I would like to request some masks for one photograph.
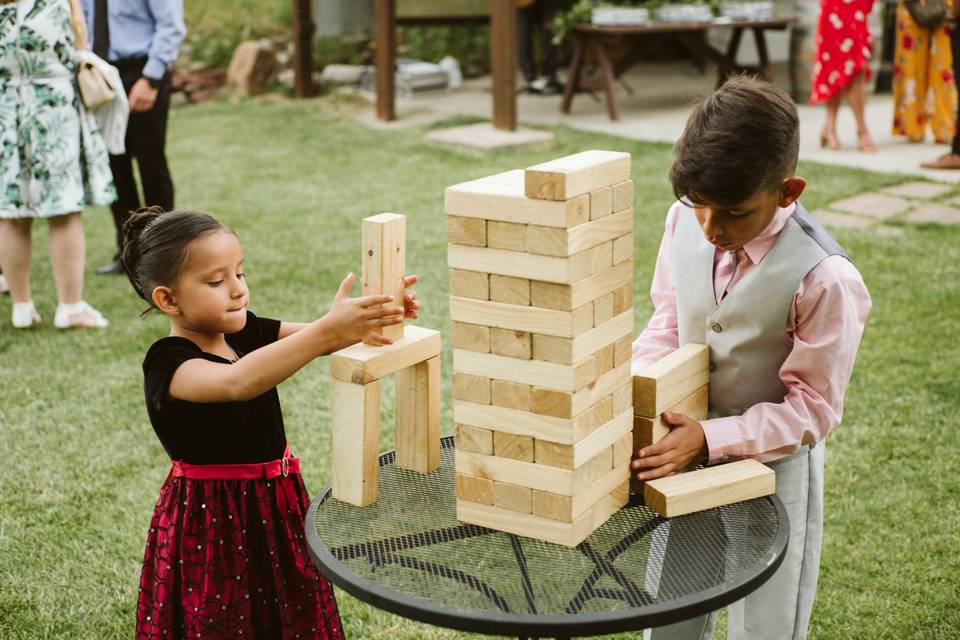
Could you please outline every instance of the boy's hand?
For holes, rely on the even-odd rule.
[[[658,442],[637,451],[637,457],[631,463],[631,469],[637,479],[643,481],[655,479],[681,471],[697,458],[707,454],[706,438],[699,422],[684,414],[669,412],[664,412],[663,419],[672,430]]]
[[[417,295],[415,291],[409,291],[404,293],[404,317],[407,319],[418,319],[417,310],[421,307],[417,299]],[[405,289],[410,287],[418,282],[418,275],[409,275],[404,278],[404,285]]]
[[[349,297],[355,277],[351,272],[341,283],[330,309],[325,317],[339,342],[352,344],[368,337],[372,342],[382,345],[392,344],[392,340],[374,332],[377,328],[401,323],[406,312],[404,307],[386,305],[394,300],[392,295],[378,295],[355,298]],[[414,298],[411,303],[416,303]]]

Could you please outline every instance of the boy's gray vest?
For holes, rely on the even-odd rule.
[[[692,210],[688,208],[681,209],[668,261],[676,288],[680,346],[690,342],[708,344],[711,353],[709,401],[711,418],[739,415],[752,406],[764,402],[780,403],[787,393],[778,373],[793,345],[786,334],[790,305],[804,277],[828,255],[847,255],[842,247],[798,204],[769,253],[716,305],[713,277],[715,247],[706,240]]]

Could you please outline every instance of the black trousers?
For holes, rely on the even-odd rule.
[[[954,82],[960,92],[960,27],[954,26],[949,32],[952,54],[953,58],[952,63]],[[957,120],[958,130],[955,134],[952,143],[952,153],[960,155],[960,101],[958,101],[958,107]]]
[[[537,66],[534,59],[533,44],[533,37],[535,33],[539,36],[543,59],[541,68],[542,74],[552,81],[555,80],[558,67],[558,48],[553,42],[552,22],[554,17],[564,6],[563,0],[536,0],[532,5],[518,9],[517,20],[518,46],[518,59],[525,81],[529,83],[537,77]]]
[[[171,211],[174,203],[174,188],[165,154],[166,133],[171,91],[171,81],[169,71],[160,82],[156,102],[148,112],[130,113],[125,140],[126,153],[122,155],[110,155],[110,163],[118,197],[111,207],[116,227],[118,252],[121,248],[121,229],[131,213],[143,206],[158,206]],[[123,85],[128,95],[134,83],[140,79],[147,58],[139,58],[112,62],[119,70]],[[143,190],[143,198],[141,201],[133,171],[133,159],[135,158]]]

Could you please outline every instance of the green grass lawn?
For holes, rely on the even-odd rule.
[[[103,332],[57,332],[51,326],[55,297],[46,250],[45,225],[39,224],[34,265],[34,297],[46,323],[32,332],[16,333],[9,327],[9,298],[0,299],[0,638],[7,639],[131,637],[139,572],[150,514],[169,464],[147,421],[142,399],[140,362],[149,344],[168,330],[164,318],[137,319],[143,307],[124,278],[89,277],[85,297],[109,316],[111,327]],[[836,234],[863,273],[875,302],[847,399],[845,420],[829,439],[824,552],[811,636],[817,638],[946,638],[960,634],[960,376],[960,284],[960,229],[904,224],[902,237],[882,237],[865,230],[842,230]],[[636,185],[636,315],[640,327],[652,311],[646,293],[666,211],[673,198],[664,176],[672,154],[669,145],[637,143],[560,128],[553,145],[473,157],[424,144],[423,129],[387,132],[366,130],[318,103],[251,101],[176,109],[171,114],[169,152],[176,181],[178,205],[210,212],[238,231],[245,248],[253,309],[261,315],[307,321],[323,314],[342,276],[359,268],[360,218],[387,210],[408,214],[408,270],[421,275],[422,325],[448,330],[443,190],[446,185],[589,148],[631,151]],[[288,435],[295,452],[304,457],[306,484],[316,493],[329,479],[329,381],[326,362],[316,362],[281,386]],[[467,636],[387,615],[338,592],[348,638],[458,638]],[[812,185],[803,199],[809,210],[862,191],[905,180],[900,177],[808,164],[800,168]],[[90,267],[112,256],[113,225],[106,210],[90,210],[86,217]],[[449,390],[450,352],[444,346],[444,434],[451,433]],[[392,447],[392,417],[384,414],[381,448]]]

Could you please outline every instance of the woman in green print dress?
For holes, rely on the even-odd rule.
[[[12,323],[17,328],[29,328],[41,320],[32,302],[29,278],[32,219],[47,218],[49,226],[49,249],[59,302],[53,323],[59,328],[82,327],[104,327],[107,323],[102,315],[82,300],[85,241],[81,212],[85,205],[107,205],[115,199],[107,152],[94,117],[81,106],[79,94],[75,89],[76,52],[69,0],[0,0],[0,264],[10,286],[13,303]]]

